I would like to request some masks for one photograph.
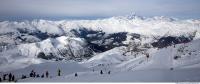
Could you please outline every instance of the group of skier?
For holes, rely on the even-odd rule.
[[[22,75],[21,79],[29,78],[30,77],[37,78],[41,77],[42,78],[46,77],[47,78],[51,78],[49,77],[49,73],[47,70],[45,73],[41,74],[41,75],[37,73],[33,70],[32,70],[29,75],[30,76],[27,76],[23,74]],[[7,74],[3,74],[3,78],[0,77],[0,82],[7,82],[5,81],[14,82],[18,81],[16,80],[14,75],[11,73]],[[61,71],[59,68],[57,71],[57,76],[61,76]],[[100,74],[104,74],[103,69],[102,71],[101,69]],[[78,77],[78,73],[75,73],[74,76],[77,77]],[[112,73],[110,72],[112,71],[108,71],[108,74]]]
[[[104,74],[102,70],[101,69],[100,74]],[[108,71],[108,74],[111,74],[111,71]]]
[[[33,77],[40,78],[38,77],[44,78],[45,75],[47,79],[49,76],[49,72],[47,70],[44,75],[44,72],[42,75],[38,74],[36,74],[36,73],[33,69],[29,75],[29,77]],[[22,78],[26,78],[26,76],[24,75],[22,75]]]
[[[15,82],[16,80],[15,79],[15,75],[14,75],[11,73],[7,74],[3,74],[3,78],[0,77],[0,82],[4,81]]]
[[[41,77],[42,78],[47,77],[45,78],[49,78],[49,73],[47,70],[44,75],[44,72],[41,76],[40,74],[35,74],[37,73],[33,70],[32,70],[29,75],[30,76],[27,76],[23,74],[22,75],[21,79],[24,79],[30,77],[36,78],[34,77],[38,78]],[[0,76],[0,82],[8,82],[6,81],[10,82],[14,82],[18,81],[15,79],[15,75],[14,75],[11,73],[7,74],[3,74],[2,77],[3,75],[2,79]],[[60,68],[58,71],[58,76],[62,75],[61,74]]]

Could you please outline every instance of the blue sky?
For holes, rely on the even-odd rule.
[[[134,11],[137,15],[149,17],[156,16],[164,16],[182,18],[193,18],[195,19],[200,18],[200,0],[0,0],[0,20],[5,19],[20,19],[41,18],[59,19],[72,18],[98,18],[115,16],[122,15],[126,15]]]

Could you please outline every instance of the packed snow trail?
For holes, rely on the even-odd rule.
[[[16,79],[19,79],[23,76],[21,75],[26,75],[26,77],[29,77],[29,75],[32,70],[41,76],[43,73],[44,75],[47,70],[49,73],[49,77],[51,77],[52,78],[57,76],[57,70],[60,69],[61,71],[61,75],[66,75],[77,72],[82,72],[91,71],[90,69],[79,64],[75,62],[64,62],[60,61],[62,62],[49,62],[38,64],[32,65],[25,68],[20,69],[6,72],[0,73],[0,76],[4,75],[2,74],[10,73],[14,74]]]
[[[173,53],[173,48],[172,47],[168,47],[168,48],[161,49],[161,50],[155,53],[156,54],[152,56],[152,60],[153,62],[151,66],[150,64],[151,67],[160,68],[170,68],[172,65],[172,58],[173,54],[172,51]]]
[[[127,61],[121,63],[115,66],[115,68],[120,69],[122,71],[123,71],[126,70],[124,71],[129,70],[134,70],[134,68],[139,66],[143,64],[148,62],[147,57],[145,56],[140,56],[135,58],[134,58]]]
[[[172,60],[173,54],[173,49],[172,47],[169,47],[165,48],[158,50],[154,49],[150,50],[153,52],[151,53],[150,54],[149,62],[140,66],[136,67],[137,71],[139,69],[143,69],[141,70],[146,69],[169,69],[173,67],[172,62],[173,64],[173,58]]]
[[[200,69],[179,69],[175,70],[143,70],[131,71],[127,71],[116,73],[111,72],[110,76],[109,74],[104,74],[102,75],[96,72],[90,72],[79,75],[77,76],[79,77],[75,77],[74,74],[64,76],[56,77],[49,79],[51,78],[42,78],[44,79],[38,78],[31,78],[27,79],[19,80],[19,82],[199,82],[200,78],[199,77],[200,73],[199,71]],[[195,72],[197,73],[194,73]]]
[[[179,48],[179,49],[184,47],[183,52],[179,53],[176,54],[183,57],[181,58],[180,59],[175,61],[174,64],[175,67],[180,68],[188,68],[186,67],[191,68],[200,68],[200,39],[196,40],[193,40],[192,42],[184,44],[179,44],[178,43],[177,48]]]

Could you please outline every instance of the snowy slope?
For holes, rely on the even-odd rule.
[[[135,56],[130,54],[125,56],[122,54],[127,51],[124,48],[124,47],[115,48],[106,52],[98,54],[90,59],[88,61],[84,62],[87,66],[92,67],[98,66],[98,65],[102,64],[105,66],[113,66],[116,68],[118,68],[128,70],[155,69],[167,69],[173,68],[175,69],[188,67],[191,68],[200,68],[200,52],[199,54],[200,48],[200,40],[194,40],[194,41],[187,43],[178,44],[173,46],[168,46],[170,47],[160,49],[152,48],[147,51],[150,55],[150,58],[148,58],[141,52],[136,56],[138,57],[133,57]],[[180,56],[179,58],[175,59],[176,56]],[[180,51],[180,49],[182,50],[184,51]],[[89,64],[91,65],[88,65]]]
[[[53,53],[58,57],[59,57],[63,58],[62,54],[57,50],[64,50],[68,49],[69,45],[68,47],[69,44],[71,48],[74,52],[75,57],[76,56],[80,56],[82,53],[86,53],[82,50],[85,49],[85,50],[88,49],[83,47],[86,45],[83,39],[77,38],[71,38],[63,36],[60,37],[56,38],[55,39],[51,38],[44,40],[40,42],[35,43],[23,44],[17,45],[17,48],[11,49],[1,53],[0,52],[1,56],[1,65],[0,70],[3,71],[11,70],[16,69],[22,68],[26,66],[28,66],[34,64],[43,63],[42,59],[38,58],[38,53],[43,52],[45,53],[47,58],[49,57],[50,58],[48,55],[49,53]],[[71,57],[65,57],[66,59]],[[81,50],[83,52],[78,52]],[[55,60],[58,58],[54,58]],[[66,56],[68,56],[67,53]]]
[[[21,82],[88,82],[86,83],[91,82],[127,82],[197,82],[200,80],[199,78],[200,72],[199,74],[199,69],[186,69],[184,70],[176,70],[172,71],[168,70],[143,70],[131,72],[129,71],[119,73],[105,74],[101,75],[97,72],[84,73],[78,73],[81,74],[77,77],[74,77],[74,74],[70,75],[68,75],[60,77],[56,77],[51,79],[45,78],[44,79],[38,78],[33,78],[21,80],[18,81]],[[195,72],[197,73],[194,73]]]
[[[85,66],[89,68],[90,69],[83,70],[85,69],[78,69],[70,68],[71,70],[70,71],[67,67],[71,67],[71,63],[67,64],[60,62],[55,62],[42,64],[38,64],[33,66],[28,67],[24,69],[15,70],[12,72],[16,73],[25,74],[29,72],[33,69],[37,72],[39,73],[43,72],[47,69],[47,70],[52,71],[52,78],[35,78],[19,79],[18,82],[174,82],[181,81],[179,82],[199,81],[199,75],[200,73],[198,72],[200,67],[198,66],[197,65],[195,61],[190,62],[190,64],[188,64],[189,59],[183,59],[185,60],[179,59],[176,60],[171,57],[177,54],[180,54],[180,52],[175,52],[182,46],[184,46],[193,47],[192,49],[197,49],[197,51],[199,51],[199,47],[195,47],[193,46],[198,45],[200,44],[199,40],[195,40],[191,42],[192,44],[188,43],[184,44],[179,44],[175,46],[176,47],[172,46],[166,48],[160,49],[149,49],[148,53],[149,52],[151,57],[148,59],[144,56],[139,56],[135,58],[134,56],[125,56],[122,54],[120,54],[120,52],[124,52],[124,47],[115,48],[109,51],[99,54],[98,54],[89,60],[81,63],[77,65],[72,64],[73,67],[81,67]],[[63,72],[64,76],[63,74],[61,77],[56,76],[56,71],[58,67],[58,65],[64,65],[62,69],[63,70],[65,71],[65,67],[67,72]],[[74,77],[74,73],[78,72],[78,77]],[[100,70],[103,70],[104,74],[102,75],[100,74]],[[107,74],[107,73],[110,69],[111,71],[111,75]],[[140,63],[136,60],[144,60],[142,61],[144,62]],[[182,54],[181,58],[184,58],[189,57],[187,56],[183,56]],[[189,56],[191,57],[194,57],[199,58],[194,55]],[[52,67],[54,68],[43,68],[45,67]],[[124,60],[123,62],[119,62],[120,60]],[[96,67],[96,64],[101,64],[100,66],[98,65]],[[173,66],[174,70],[170,70]],[[186,63],[181,65],[179,63]],[[27,72],[23,72],[25,69]],[[137,64],[136,68],[135,64]],[[78,71],[75,70],[80,70]]]
[[[75,62],[61,62],[63,61],[58,62],[48,61],[49,62],[38,64],[34,64],[25,68],[20,69],[16,70],[8,71],[6,72],[9,73],[15,74],[15,78],[18,80],[20,80],[22,76],[22,75],[26,75],[28,78],[30,73],[33,69],[38,75],[39,73],[40,77],[41,75],[46,73],[47,70],[49,73],[49,77],[55,77],[57,76],[57,72],[59,68],[61,71],[62,76],[71,74],[71,73],[84,71],[88,71],[91,70],[86,67],[84,67],[79,64]],[[1,73],[0,73],[1,76],[3,74]]]

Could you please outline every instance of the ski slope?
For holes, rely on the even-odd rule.
[[[17,81],[20,82],[198,82],[200,79],[199,77],[200,73],[199,71],[200,69],[192,68],[188,68],[190,69],[177,69],[173,70],[167,69],[163,70],[159,69],[143,70],[125,71],[119,72],[112,72],[111,70],[111,74],[109,74],[105,71],[104,70],[104,74],[100,74],[100,70],[95,70],[94,72],[90,70],[86,70],[86,71],[83,70],[78,72],[73,70],[70,74],[66,74],[61,76],[52,76],[52,78],[33,78],[21,79]],[[74,73],[78,73],[78,77],[76,77],[75,78]],[[80,68],[79,70],[81,70]]]
[[[188,65],[188,60],[190,60],[191,59],[185,60],[184,58],[188,56],[183,56],[183,59],[175,60],[174,60],[173,56],[180,53],[176,51],[182,46],[188,46],[188,48],[196,49],[200,48],[195,45],[199,45],[199,41],[195,40],[190,43],[176,45],[174,48],[174,46],[170,46],[162,49],[151,49],[147,51],[150,53],[150,58],[147,59],[146,56],[142,55],[135,58],[134,56],[131,57],[127,56],[127,57],[119,54],[119,51],[124,48],[122,47],[116,48],[106,52],[99,54],[96,55],[100,57],[94,57],[90,59],[92,60],[87,60],[83,62],[78,63],[74,62],[53,62],[41,64],[37,64],[17,71],[13,71],[16,73],[23,73],[23,70],[29,71],[27,73],[33,69],[40,73],[46,71],[44,70],[48,70],[52,73],[51,78],[35,78],[19,79],[18,82],[198,82],[200,79],[199,75],[200,75],[199,69],[200,70],[199,64],[198,64],[194,61],[189,64]],[[56,76],[57,72],[56,70],[59,66],[63,72],[62,71],[62,76]],[[187,63],[185,64],[179,64],[177,63],[181,61],[183,61],[180,63]],[[73,76],[76,73],[78,73],[78,77]],[[125,61],[120,62],[118,61],[122,59]],[[103,72],[103,74],[100,74],[101,69]],[[111,71],[111,74],[108,74],[108,71]],[[170,69],[173,68],[173,70]],[[198,58],[200,57],[195,57]]]

